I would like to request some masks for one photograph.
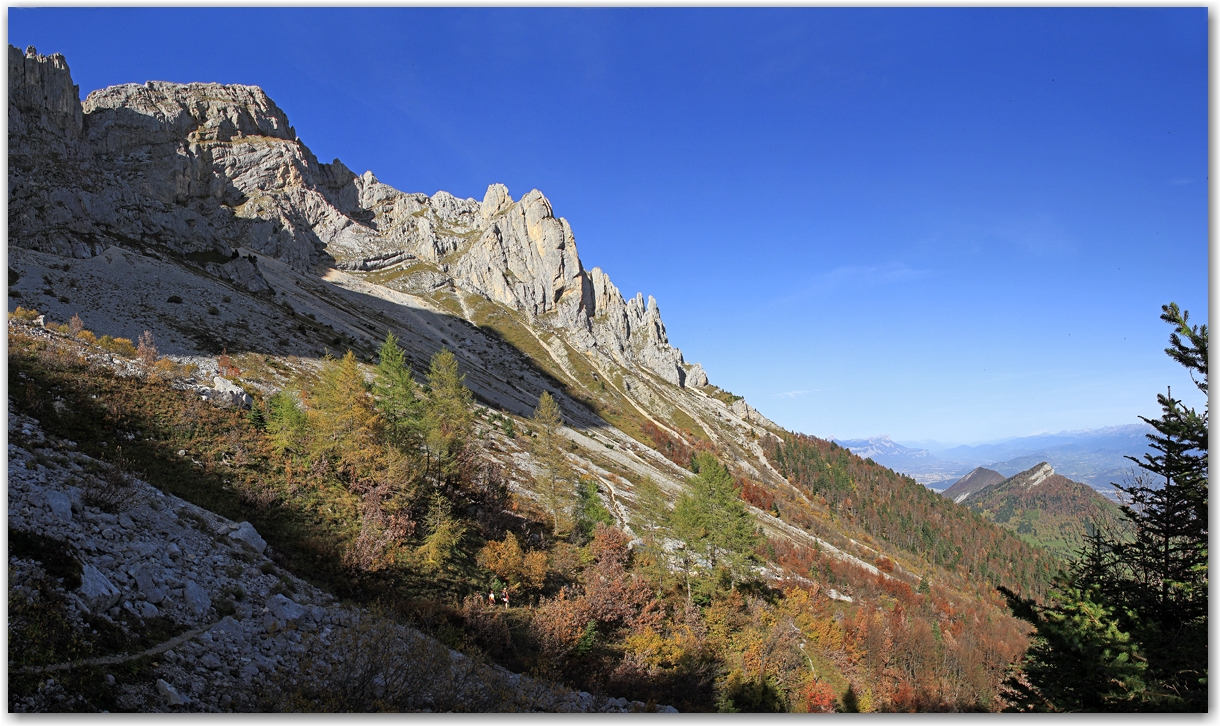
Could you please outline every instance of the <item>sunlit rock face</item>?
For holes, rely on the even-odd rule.
[[[505,185],[491,184],[482,200],[460,199],[442,191],[431,196],[402,192],[378,181],[371,171],[357,176],[339,161],[322,164],[297,136],[286,115],[259,87],[203,83],[181,84],[154,81],[114,86],[93,92],[82,103],[63,55],[45,56],[10,46],[10,241],[18,246],[68,257],[90,258],[113,246],[204,256],[209,273],[260,294],[272,289],[247,253],[271,257],[302,271],[323,267],[362,272],[411,267],[434,288],[447,286],[491,300],[524,315],[533,328],[555,331],[576,351],[650,373],[677,387],[707,385],[702,367],[685,365],[681,352],[670,345],[656,300],[639,294],[627,300],[600,269],[584,270],[571,227],[537,189],[514,201]]]

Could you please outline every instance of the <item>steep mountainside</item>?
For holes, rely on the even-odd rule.
[[[983,467],[978,467],[943,491],[942,495],[960,504],[971,495],[987,487],[1002,481],[1006,478],[1003,474]]]
[[[1030,543],[1045,547],[1066,559],[1075,556],[1083,543],[1083,536],[1097,526],[1116,528],[1121,518],[1117,506],[1091,488],[1056,473],[1048,463],[1042,462],[1016,475],[968,492],[963,488],[953,499],[990,520],[1012,531]],[[966,482],[965,478],[945,492],[945,496],[953,496],[953,489]],[[997,473],[980,470],[992,476]]]
[[[760,457],[754,438],[775,427],[744,401],[709,386],[705,372],[670,345],[656,301],[638,294],[627,300],[601,270],[584,270],[570,226],[536,189],[514,203],[504,186],[493,183],[482,201],[400,192],[337,162],[322,165],[300,141],[281,110],[259,88],[210,84],[133,83],[95,91],[80,105],[63,56],[44,57],[10,47],[10,277],[20,276],[12,290],[59,320],[79,312],[87,325],[135,338],[148,328],[166,353],[239,351],[310,356],[351,347],[368,357],[389,329],[400,339],[418,371],[441,346],[457,353],[472,390],[483,399],[518,415],[532,410],[542,389],[559,395],[573,423],[583,428],[604,426],[606,420],[640,442],[647,424],[673,435],[727,445],[754,461]],[[57,269],[64,256],[82,260],[63,275]]]
[[[671,345],[655,299],[623,296],[599,268],[584,269],[571,227],[536,189],[515,200],[497,183],[479,200],[401,192],[335,162],[321,164],[259,87],[153,82],[98,89],[81,102],[63,57],[10,48],[9,210],[10,407],[36,422],[63,447],[136,470],[152,486],[235,521],[250,519],[276,553],[276,564],[342,598],[387,603],[449,645],[521,672],[541,673],[570,687],[699,710],[971,709],[999,707],[998,685],[1025,638],[993,590],[1000,583],[1040,595],[1052,568],[1048,557],[990,522],[832,443],[783,431],[739,397],[711,385],[704,370]],[[483,599],[492,587],[539,606],[488,614]],[[734,542],[697,508],[713,503],[719,518],[737,514]],[[551,396],[559,406],[557,425],[533,414]],[[386,362],[399,349],[415,381]],[[721,493],[692,502],[694,480]],[[561,527],[560,508],[581,526]],[[98,554],[75,554],[96,567]]]

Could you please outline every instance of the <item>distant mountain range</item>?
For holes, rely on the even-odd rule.
[[[1041,462],[1009,478],[980,466],[942,492],[944,496],[982,515],[993,523],[1010,530],[1031,544],[1047,548],[1061,557],[1070,559],[1078,553],[1090,528],[1099,525],[1104,529],[1112,529],[1118,526],[1121,516],[1116,505],[1091,488],[1057,473],[1049,463]]]
[[[1152,427],[1142,423],[1076,431],[1067,431],[1012,438],[986,444],[950,446],[929,441],[920,442],[925,448],[904,445],[884,436],[862,439],[834,441],[856,454],[910,476],[926,486],[938,491],[948,483],[958,480],[982,465],[1007,477],[1022,472],[1041,462],[1048,462],[1057,472],[1113,497],[1111,482],[1124,482],[1133,465],[1124,455],[1141,455],[1148,450],[1145,434],[1152,432]]]

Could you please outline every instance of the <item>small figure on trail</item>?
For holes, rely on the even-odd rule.
[[[494,590],[493,590],[489,592],[489,601],[492,606],[494,606],[496,601]]]
[[[509,597],[508,590],[504,589],[502,592],[502,597],[506,610],[509,606]]]

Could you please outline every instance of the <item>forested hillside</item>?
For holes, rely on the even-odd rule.
[[[1014,533],[1027,542],[1053,552],[1066,562],[1074,559],[1084,549],[1087,537],[1099,530],[1118,533],[1122,519],[1119,507],[1085,485],[1055,473],[1047,463],[1043,462],[1028,470],[972,493],[959,502],[974,512]]]
[[[1031,547],[972,512],[949,501],[909,478],[856,456],[833,442],[794,433],[772,441],[766,451],[777,470],[805,494],[825,506],[836,520],[880,542],[897,547],[933,567],[942,569],[964,586],[969,582],[1014,583],[1026,592],[1042,594],[1059,563],[1045,552]]]

